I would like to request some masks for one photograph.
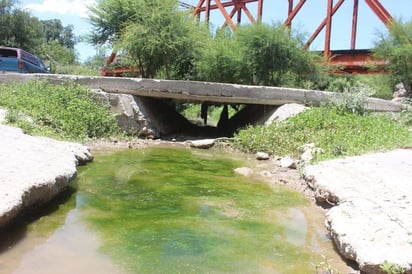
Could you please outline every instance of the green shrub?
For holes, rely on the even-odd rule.
[[[367,98],[371,96],[375,93],[368,85],[358,82],[356,84],[350,87],[344,89],[342,96],[336,98],[329,103],[329,106],[336,109],[338,112],[343,113],[347,112],[362,115],[367,112]]]
[[[315,143],[316,147],[322,148],[325,152],[317,156],[317,160],[329,159],[345,155],[355,155],[371,151],[377,151],[412,145],[412,134],[404,127],[392,119],[385,115],[359,115],[355,113],[341,112],[334,108],[324,106],[308,110],[283,122],[274,123],[269,126],[265,126],[249,127],[240,131],[235,137],[235,146],[241,149],[249,152],[264,151],[277,155],[287,155],[295,157],[299,157],[299,147],[308,143]]]
[[[96,138],[108,136],[119,133],[119,131],[115,117],[109,111],[107,107],[103,106],[97,101],[92,98],[88,89],[80,86],[73,83],[67,82],[63,85],[53,85],[45,81],[33,81],[25,83],[15,83],[0,86],[0,105],[10,110],[9,121],[28,129],[27,131],[39,135],[45,135],[67,139],[76,140],[83,140],[87,138]]]

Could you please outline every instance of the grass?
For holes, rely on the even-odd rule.
[[[329,105],[311,109],[304,112],[281,123],[275,123],[269,126],[265,126],[249,127],[240,131],[235,137],[235,146],[241,149],[249,152],[264,151],[277,155],[299,157],[299,147],[308,143],[315,143],[315,146],[323,149],[324,153],[316,156],[315,160],[321,160],[350,155],[357,155],[371,151],[380,151],[409,146],[412,146],[412,134],[407,127],[394,120],[389,115],[366,113],[362,115],[356,113],[344,112],[340,109]]]
[[[63,85],[53,85],[45,81],[32,81],[25,83],[13,83],[0,86],[0,106],[9,110],[6,119],[9,123],[20,127],[27,133],[63,139],[82,141],[89,138],[98,138],[112,136],[120,133],[114,114],[109,111],[108,107],[104,106],[92,97],[89,89],[68,82]]]
[[[194,104],[190,103],[192,104],[182,104],[179,110],[181,114],[194,123],[199,125],[203,125],[203,119],[199,116],[201,116],[201,104]],[[208,125],[216,126],[220,118],[221,113],[223,109],[222,105],[216,106],[218,105],[211,105],[208,109]],[[228,108],[229,114],[229,118],[237,112],[231,107]]]

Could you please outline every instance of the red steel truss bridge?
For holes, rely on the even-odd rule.
[[[376,73],[384,65],[384,61],[373,58],[371,51],[363,49],[361,50],[355,48],[356,44],[359,10],[359,2],[364,1],[384,25],[389,26],[393,20],[392,16],[378,0],[346,0],[352,2],[352,18],[347,18],[350,25],[351,23],[351,36],[350,49],[335,51],[331,51],[331,39],[333,16],[338,12],[345,0],[323,0],[265,0],[268,1],[282,1],[287,2],[287,10],[285,14],[283,23],[290,28],[294,20],[299,14],[305,5],[317,5],[317,7],[326,9],[326,16],[319,19],[319,25],[313,31],[310,37],[306,42],[304,47],[308,48],[321,32],[325,34],[323,52],[324,56],[330,65],[340,68],[334,72],[361,73]],[[211,12],[215,10],[220,12],[224,19],[223,27],[229,26],[233,31],[245,16],[251,23],[261,22],[264,11],[263,4],[263,0],[233,0],[229,1],[219,0],[200,0],[193,9],[193,14],[199,18],[203,14],[206,21],[209,21],[211,17]],[[252,5],[255,10],[250,10]],[[316,13],[311,16],[318,16]]]
[[[305,5],[314,5],[322,9],[326,9],[326,16],[323,18],[319,18],[319,24],[312,32],[305,44],[303,48],[308,49],[314,41],[321,33],[325,35],[324,40],[324,46],[322,52],[327,63],[334,69],[333,73],[362,73],[366,74],[381,73],[385,61],[374,58],[370,49],[356,49],[356,43],[358,26],[359,8],[360,1],[364,1],[366,5],[376,16],[383,24],[389,27],[394,20],[390,13],[384,7],[379,0],[265,0],[268,1],[282,1],[286,2],[287,10],[280,16],[284,17],[283,24],[292,29],[293,23]],[[214,18],[211,14],[215,15],[217,13],[223,20],[222,28],[230,27],[233,31],[241,23],[244,17],[252,24],[261,22],[263,14],[270,11],[264,11],[263,0],[199,0],[196,5],[186,3],[186,2],[179,1],[180,8],[192,10],[193,16],[208,22]],[[346,18],[351,27],[350,42],[349,49],[337,50],[331,50],[331,35],[333,27],[333,17],[341,8],[345,1],[351,2],[352,6],[351,18]],[[102,76],[119,76],[124,72],[121,68],[116,71],[110,71],[103,69]],[[115,52],[110,57],[107,63],[109,65],[115,59]],[[318,13],[311,16],[318,16]]]

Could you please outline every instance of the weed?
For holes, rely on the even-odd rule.
[[[315,273],[330,274],[338,274],[339,272],[338,270],[332,267],[329,261],[326,257],[322,255],[322,261],[316,264],[314,264],[315,269]]]
[[[336,108],[340,112],[344,112],[355,113],[361,115],[365,114],[367,111],[367,106],[366,99],[374,94],[374,90],[371,89],[369,85],[358,82],[354,86],[345,88],[343,93],[336,97],[331,101],[331,106]]]
[[[370,151],[375,151],[391,149],[399,147],[408,146],[412,145],[412,135],[407,128],[386,115],[382,114],[375,115],[369,114],[359,115],[355,113],[345,112],[342,113],[339,109],[326,106],[317,108],[313,108],[288,119],[285,122],[275,123],[269,126],[258,126],[254,127],[250,126],[240,131],[235,137],[234,143],[236,147],[249,152],[264,151],[277,155],[288,155],[299,158],[299,147],[309,143],[315,143],[316,147],[323,149],[324,153],[315,155],[314,161],[334,158],[344,155],[356,155]]]
[[[13,83],[0,86],[0,106],[6,107],[9,113],[6,118],[9,123],[14,123],[23,128],[26,132],[39,135],[45,135],[53,137],[58,137],[73,140],[83,140],[87,138],[96,138],[109,136],[115,134],[119,134],[119,130],[114,116],[107,107],[92,99],[89,90],[76,84],[67,82],[63,85],[53,85],[45,81],[32,81],[25,83]]]
[[[401,274],[406,273],[406,270],[402,267],[398,265],[390,263],[387,261],[385,261],[380,267],[385,273],[390,274]]]

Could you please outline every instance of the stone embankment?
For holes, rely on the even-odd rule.
[[[381,268],[384,264],[406,271],[398,273],[412,273],[412,150],[404,149],[400,149],[383,153],[377,153],[322,162],[305,168],[305,175],[315,192],[316,199],[321,202],[326,202],[334,206],[327,212],[327,225],[338,250],[345,258],[356,261],[363,272],[368,273],[384,273]]]
[[[74,143],[58,141],[52,139],[40,137],[35,137],[24,134],[20,129],[3,125],[0,124],[0,228],[11,222],[23,212],[28,209],[39,206],[50,201],[67,188],[70,182],[75,178],[77,173],[76,166],[93,159],[87,147]]]

